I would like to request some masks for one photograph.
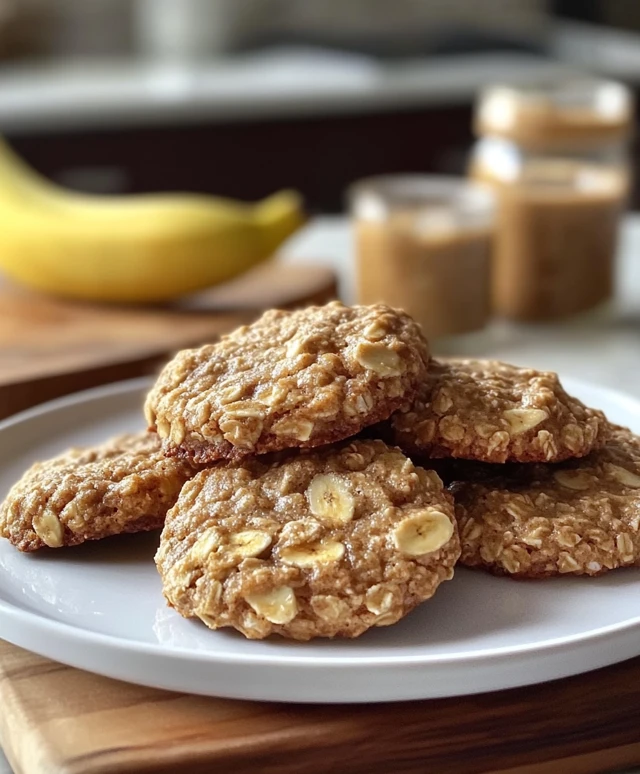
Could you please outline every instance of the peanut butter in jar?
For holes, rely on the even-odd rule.
[[[629,184],[625,150],[631,124],[631,99],[626,89],[618,84],[598,81],[578,81],[538,90],[492,89],[481,98],[476,115],[476,129],[482,136],[474,150],[470,167],[470,178],[493,186],[497,201],[497,221],[493,261],[492,306],[496,314],[513,320],[536,321],[558,318],[597,308],[613,296],[618,225],[625,206]]]
[[[355,233],[358,302],[366,304],[382,302],[405,310],[419,322],[428,338],[443,338],[480,330],[485,327],[490,315],[490,263],[493,222],[493,197],[485,188],[454,178],[423,176],[392,176],[372,179],[358,184],[350,191]]]

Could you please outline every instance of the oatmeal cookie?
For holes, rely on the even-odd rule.
[[[184,617],[199,617],[209,628],[232,627],[254,640],[276,634],[299,640],[321,637],[357,637],[371,627],[393,624],[434,593],[441,582],[450,579],[460,550],[451,497],[436,474],[417,468],[398,450],[378,441],[357,440],[324,449],[275,455],[275,459],[257,458],[204,470],[185,486],[175,507],[169,512],[156,558],[166,600]]]
[[[555,462],[586,455],[604,441],[606,421],[602,412],[588,408],[565,392],[556,373],[520,368],[495,361],[453,360],[438,362],[432,360],[425,380],[413,405],[407,410],[396,413],[391,420],[394,442],[408,453],[423,454],[432,458],[454,457],[497,463],[511,462]]]
[[[461,564],[483,567],[494,573],[535,578],[561,574],[596,575],[618,567],[640,564],[640,439],[625,428],[612,427],[606,445],[587,457],[556,465],[508,465],[501,473],[498,467],[477,465],[473,480],[453,483],[451,490],[454,495],[462,545]]]
[[[147,398],[145,411],[149,426],[161,435],[165,454],[204,462],[237,458],[295,447],[315,447],[350,437],[366,426],[387,418],[397,409],[408,405],[426,374],[428,356],[427,345],[416,323],[403,313],[382,305],[347,307],[337,302],[293,312],[269,311],[252,325],[241,327],[215,344],[181,352],[165,367]]]
[[[54,548],[76,545],[88,540],[95,540],[122,533],[132,533],[162,528],[167,510],[175,503],[182,485],[196,472],[186,462],[164,458],[157,435],[144,432],[115,438],[102,445],[85,449],[72,449],[51,460],[34,464],[12,488],[0,509],[0,536],[6,538],[21,551],[33,551],[46,546]]]

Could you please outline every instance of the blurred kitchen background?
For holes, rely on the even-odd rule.
[[[170,351],[211,340],[268,308],[324,302],[338,294],[344,301],[382,301],[404,307],[421,322],[435,353],[486,356],[572,375],[638,393],[640,378],[640,218],[634,212],[640,201],[640,160],[634,103],[640,86],[640,3],[627,0],[6,0],[0,4],[0,416],[80,388],[154,371]],[[287,189],[301,194],[284,193],[253,211],[188,198],[119,199],[118,194],[185,191],[255,201]],[[31,175],[19,158],[51,180],[74,191],[117,195],[103,199],[68,196]],[[491,184],[491,204],[472,191],[467,176]],[[382,174],[384,180],[352,188],[355,182]],[[397,181],[397,174],[423,175],[422,180]],[[247,272],[275,252],[279,257]],[[505,135],[505,109],[513,121]]]
[[[317,0],[0,0],[0,130],[35,168],[59,182],[79,190],[112,193],[187,189],[252,200],[288,186],[302,191],[310,213],[341,211],[346,186],[356,179],[375,174],[406,171],[461,174],[472,142],[471,120],[473,99],[481,87],[496,83],[545,82],[576,71],[618,79],[636,90],[640,85],[640,3],[621,0]],[[637,147],[632,148],[632,167],[640,165]]]

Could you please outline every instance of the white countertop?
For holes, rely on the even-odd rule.
[[[562,76],[580,71],[640,84],[640,34],[569,21],[556,21],[549,29],[547,56],[514,52],[484,53],[388,59],[329,48],[289,45],[187,63],[164,64],[140,58],[56,60],[33,63],[2,63],[0,70],[0,133],[47,133],[60,130],[109,129],[139,125],[147,126],[333,115],[471,103],[480,88],[495,83],[553,82]]]
[[[640,397],[640,215],[628,217],[623,229],[619,259],[618,296],[616,308],[607,322],[583,321],[544,326],[494,326],[464,354],[501,358],[518,364],[559,371],[563,374],[605,385]],[[285,252],[285,260],[290,262],[325,261],[339,273],[342,297],[349,301],[353,296],[352,252],[351,239],[346,218],[318,218],[290,241]],[[8,764],[0,751],[0,774],[11,774]],[[626,774],[638,774],[640,769],[634,769]]]
[[[5,65],[0,71],[0,133],[32,133],[95,127],[102,130],[129,125],[163,125],[204,121],[258,120],[386,110],[444,104],[451,105],[470,103],[479,88],[499,81],[517,84],[535,80],[548,82],[569,71],[569,66],[531,55],[508,53],[406,59],[386,62],[369,56],[323,49],[288,46],[201,63],[164,65],[141,61],[81,61],[40,65]]]
[[[137,125],[146,126],[333,115],[471,103],[480,88],[495,83],[549,82],[579,70],[640,84],[640,34],[566,21],[552,25],[549,32],[549,55],[544,57],[515,52],[430,56],[385,60],[373,56],[319,47],[279,46],[256,52],[245,52],[200,62],[164,64],[142,59],[99,59],[57,60],[33,64],[3,64],[0,68],[0,133],[33,133],[94,128],[105,130]]]

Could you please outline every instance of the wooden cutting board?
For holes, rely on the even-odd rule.
[[[314,706],[246,702],[203,698],[134,686],[66,667],[0,641],[0,740],[16,774],[202,774],[210,772],[225,774],[463,774],[486,772],[506,774],[592,774],[640,763],[640,659],[588,674],[533,687],[468,697],[386,705]]]
[[[217,339],[219,335],[253,319],[265,309],[273,307],[290,308],[310,303],[323,303],[337,296],[336,278],[332,270],[320,265],[285,265],[274,261],[258,267],[235,280],[182,300],[179,304],[161,307],[119,307],[70,302],[27,292],[0,280],[0,418],[40,401],[99,384],[151,372],[171,351]]]

